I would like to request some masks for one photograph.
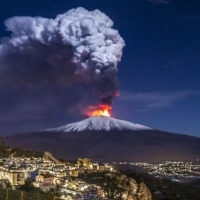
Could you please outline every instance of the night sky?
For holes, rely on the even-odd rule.
[[[112,116],[121,119],[149,126],[153,128],[178,133],[191,135],[200,137],[200,24],[200,4],[199,0],[129,0],[50,0],[21,1],[2,0],[0,6],[0,38],[10,36],[10,32],[5,30],[4,21],[8,18],[15,16],[40,16],[48,18],[54,18],[59,14],[65,13],[70,9],[79,7],[83,7],[88,10],[93,10],[98,9],[103,12],[114,21],[114,27],[125,41],[126,45],[123,51],[122,61],[118,65],[119,70],[118,75],[120,83],[120,96],[114,100]],[[68,103],[72,101],[76,102],[76,97],[70,95],[70,90],[74,90],[73,87],[69,89],[65,93],[65,84],[42,86],[40,84],[32,85],[24,83],[19,85],[15,83],[5,81],[7,77],[1,78],[0,80],[0,135],[4,136],[7,135],[21,132],[34,131],[46,128],[55,127],[83,119],[85,117],[77,114],[76,105]],[[81,95],[81,87],[76,95]],[[0,63],[0,68],[6,67]]]

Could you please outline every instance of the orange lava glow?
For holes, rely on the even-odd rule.
[[[111,111],[112,107],[109,105],[103,104],[101,104],[98,106],[94,109],[93,109],[87,113],[89,116],[99,116],[110,117],[111,115]]]

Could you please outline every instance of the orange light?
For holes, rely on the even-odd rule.
[[[100,104],[99,106],[95,107],[90,107],[90,108],[87,113],[89,116],[99,116],[110,117],[111,115],[111,111],[112,107],[110,105],[104,104]]]

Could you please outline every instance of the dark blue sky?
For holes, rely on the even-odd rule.
[[[123,55],[122,60],[119,65],[119,74],[121,96],[114,100],[113,117],[131,121],[159,129],[174,132],[192,135],[200,137],[200,43],[200,4],[199,0],[173,0],[169,1],[161,0],[75,0],[60,0],[52,1],[46,0],[24,1],[22,0],[18,1],[2,0],[0,7],[0,37],[9,36],[10,33],[5,31],[4,20],[13,16],[39,16],[53,18],[59,14],[80,6],[90,10],[99,9],[111,18],[114,22],[114,28],[118,30],[120,34],[126,42],[126,46],[123,51]],[[7,90],[1,87],[0,90],[1,99],[0,112],[0,134],[5,135],[13,133],[36,130],[48,127],[52,127],[62,125],[80,119],[66,114],[65,105],[62,100],[58,103],[57,98],[54,106],[46,106],[44,101],[42,103],[40,98],[28,98],[29,93],[26,88],[27,95],[22,97],[31,103],[22,104],[18,103],[20,94],[13,89]]]

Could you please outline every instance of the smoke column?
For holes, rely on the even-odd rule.
[[[76,9],[72,9],[65,13],[59,15],[54,19],[50,19],[39,17],[13,17],[6,20],[5,24],[7,31],[11,31],[11,37],[1,38],[0,51],[0,77],[4,84],[14,83],[15,84],[33,84],[54,83],[60,85],[64,84],[67,87],[72,87],[77,82],[81,83],[90,87],[93,92],[97,94],[100,103],[112,104],[112,99],[117,95],[118,91],[117,65],[120,61],[122,56],[122,50],[125,45],[124,41],[120,36],[117,30],[112,29],[113,24],[112,20],[99,10],[89,11],[81,7]]]

